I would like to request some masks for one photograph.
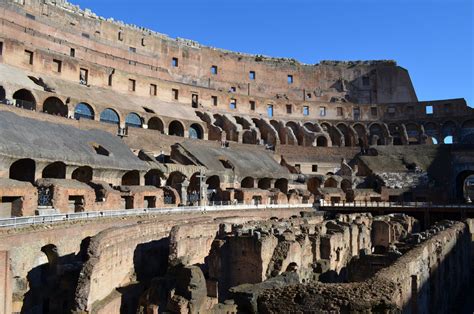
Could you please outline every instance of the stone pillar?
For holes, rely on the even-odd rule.
[[[8,251],[0,251],[0,291],[3,291],[0,294],[0,313],[12,313],[12,290],[11,283],[12,281],[10,269],[10,259]]]
[[[207,194],[208,184],[207,184],[203,182],[200,189],[200,198],[199,205],[202,206],[206,206],[208,201],[207,198]]]
[[[187,204],[187,190],[190,183],[187,179],[181,184],[181,205],[186,206]]]

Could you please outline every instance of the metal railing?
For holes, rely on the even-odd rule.
[[[241,204],[223,205],[189,206],[185,207],[146,208],[141,209],[119,210],[110,210],[72,213],[22,217],[17,217],[0,219],[0,228],[25,226],[45,224],[50,224],[63,222],[96,219],[120,217],[130,217],[144,215],[171,214],[183,214],[197,212],[205,212],[222,211],[239,210],[262,209],[275,209],[298,208],[310,208],[313,204],[260,204],[256,205],[252,204]]]
[[[430,202],[405,202],[397,201],[399,202],[379,201],[364,201],[344,202],[346,201],[333,202],[322,200],[320,200],[319,205],[320,208],[330,207],[357,208],[402,208],[435,208],[458,209],[474,209],[474,203],[462,204],[463,203],[455,204],[438,204]]]

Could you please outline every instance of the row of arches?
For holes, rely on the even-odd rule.
[[[21,159],[16,161],[10,166],[9,171],[9,178],[15,180],[26,182],[34,183],[36,179],[36,164],[34,160],[30,159]],[[42,171],[41,178],[48,179],[66,179],[66,164],[62,162],[53,162],[45,167]],[[87,166],[83,166],[75,169],[72,173],[70,178],[86,183],[92,180],[93,171],[91,167]]]

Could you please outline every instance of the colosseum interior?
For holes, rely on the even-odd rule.
[[[350,61],[324,61],[306,65],[295,60],[240,53],[204,46],[194,41],[170,37],[145,28],[102,17],[62,0],[0,0],[0,313],[367,313],[452,313],[460,311],[469,298],[465,291],[473,291],[474,225],[474,112],[463,98],[419,101],[407,70],[392,60]]]

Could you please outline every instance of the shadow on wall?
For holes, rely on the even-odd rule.
[[[75,293],[78,281],[80,271],[82,267],[90,241],[90,237],[87,237],[81,242],[79,254],[70,254],[63,256],[59,256],[57,248],[53,243],[42,247],[41,251],[46,255],[49,262],[38,266],[29,271],[27,278],[28,284],[24,283],[24,288],[29,288],[24,297],[21,313],[67,313],[71,311],[74,303]]]

